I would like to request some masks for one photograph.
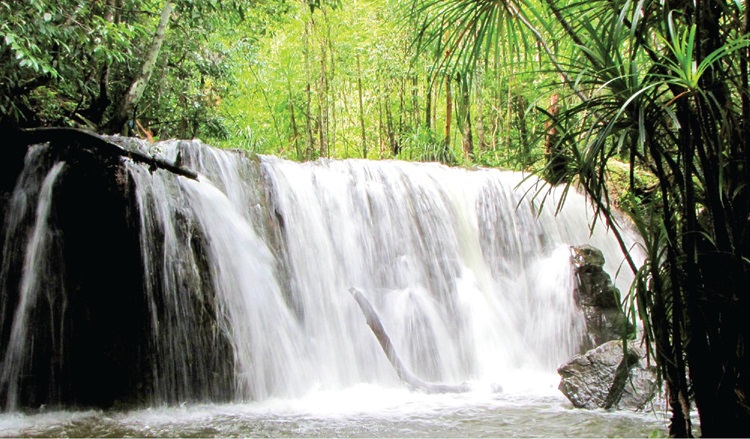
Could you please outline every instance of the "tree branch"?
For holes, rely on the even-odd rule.
[[[135,162],[147,165],[151,168],[158,168],[194,180],[198,180],[198,174],[194,171],[156,157],[135,151],[129,151],[99,135],[92,132],[75,128],[63,127],[39,128],[23,129],[18,132],[20,140],[27,145],[31,145],[48,142],[55,144],[69,145],[75,143],[93,147],[100,153],[128,158]]]

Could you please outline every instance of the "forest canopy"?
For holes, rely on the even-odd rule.
[[[494,59],[460,80],[446,80],[435,64],[439,51],[416,53],[414,37],[420,24],[406,16],[411,4],[402,1],[314,2],[267,0],[144,2],[117,0],[92,2],[35,0],[27,2],[0,1],[0,48],[2,84],[0,88],[0,115],[5,126],[78,126],[105,132],[121,132],[157,138],[200,138],[211,143],[303,160],[319,157],[397,157],[407,159],[527,167],[541,157],[546,109],[556,81],[554,72],[530,71],[531,64],[539,57],[534,46],[507,59]],[[131,86],[142,74],[166,5],[172,5],[161,47],[141,97],[119,116]]]
[[[240,63],[238,53],[247,54],[246,47],[238,41],[252,42],[264,37],[270,22],[283,16],[288,6],[283,2],[181,0],[173,2],[117,0],[105,1],[31,1],[0,1],[0,116],[5,125],[34,126],[80,126],[102,131],[120,132],[122,123],[129,121],[131,133],[139,133],[134,125],[137,120],[143,128],[163,137],[226,137],[226,127],[218,110],[219,101],[235,86],[235,71]],[[144,87],[137,99],[126,102],[135,82],[142,80]],[[123,107],[126,111],[125,120],[114,120]],[[161,42],[156,41],[160,27],[164,37]]]

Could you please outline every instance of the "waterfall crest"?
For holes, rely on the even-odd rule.
[[[512,378],[517,371],[554,372],[556,366],[578,352],[586,324],[574,301],[569,246],[590,243],[604,251],[609,272],[614,273],[622,259],[618,245],[600,224],[590,236],[591,211],[581,195],[569,193],[563,210],[555,217],[552,203],[543,208],[525,195],[535,183],[512,171],[454,169],[439,164],[357,160],[324,160],[302,163],[211,148],[196,141],[175,141],[139,146],[201,174],[197,182],[127,161],[119,183],[131,189],[134,206],[126,212],[138,225],[142,289],[131,293],[142,296],[144,312],[136,316],[143,331],[140,378],[133,378],[151,404],[211,400],[257,400],[272,397],[297,397],[315,389],[340,389],[364,382],[385,386],[402,385],[348,290],[355,286],[373,304],[403,362],[421,381],[490,384],[513,388]],[[16,400],[18,389],[12,384],[26,372],[20,340],[4,344],[2,384],[8,402]],[[2,339],[24,340],[29,317],[23,291],[19,303],[3,302],[3,321],[15,316]],[[12,273],[20,258],[12,254],[18,245],[12,215],[7,217],[2,272]],[[28,248],[42,244],[34,237],[45,234],[44,206],[38,201],[36,224]],[[30,270],[55,270],[37,261],[40,249],[23,250]],[[37,183],[40,201],[55,183],[51,173]],[[620,288],[626,287],[630,279],[621,275]]]

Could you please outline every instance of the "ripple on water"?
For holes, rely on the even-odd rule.
[[[381,389],[364,386],[337,392],[318,392],[296,400],[271,400],[259,403],[191,405],[120,412],[114,411],[57,412],[36,414],[0,414],[0,435],[7,437],[253,437],[604,437],[646,437],[657,431],[662,435],[666,434],[667,415],[663,413],[590,411],[573,409],[561,396],[531,396],[474,393],[459,395],[427,395],[396,389]]]

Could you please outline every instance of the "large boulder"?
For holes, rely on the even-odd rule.
[[[577,305],[581,308],[585,317],[587,329],[585,337],[582,343],[582,353],[611,340],[623,339],[623,335],[627,335],[633,332],[633,327],[628,320],[620,305],[621,296],[619,291],[614,285],[609,274],[603,270],[605,259],[601,251],[589,245],[571,247],[573,263],[577,281],[576,289],[574,293]]]
[[[645,351],[632,341],[627,344],[626,355],[623,354],[623,341],[613,340],[572,359],[557,369],[562,378],[559,389],[571,402],[577,408],[597,409],[595,408],[641,410],[645,408],[654,397],[658,387],[655,367],[649,365],[645,358]]]
[[[205,238],[195,225],[196,221],[178,211],[175,230],[155,226],[153,236],[142,237],[140,217],[142,206],[135,194],[135,183],[122,157],[149,165],[149,171],[160,169],[190,177],[143,155],[119,148],[112,140],[70,129],[43,129],[26,132],[0,133],[0,311],[0,339],[0,353],[11,359],[21,358],[15,371],[8,372],[0,384],[0,405],[13,408],[60,407],[100,408],[193,401],[229,401],[234,393],[233,353],[227,333],[218,322],[212,280],[207,274],[199,285],[186,283],[187,275],[173,280],[182,300],[179,309],[169,305],[166,281],[157,264],[146,271],[140,240],[153,240],[156,255],[166,254],[164,234],[170,232],[189,237],[201,273],[212,273],[206,262]],[[41,184],[57,163],[66,163],[53,182],[47,216],[37,227]],[[28,247],[40,255],[31,285],[23,289]],[[13,326],[20,321],[15,315],[23,315],[25,337],[14,338]],[[177,328],[184,328],[190,339],[176,337]],[[38,228],[41,243],[28,243]],[[152,293],[145,290],[146,276],[154,284]],[[20,346],[19,339],[30,341]],[[21,299],[29,303],[22,308]]]

